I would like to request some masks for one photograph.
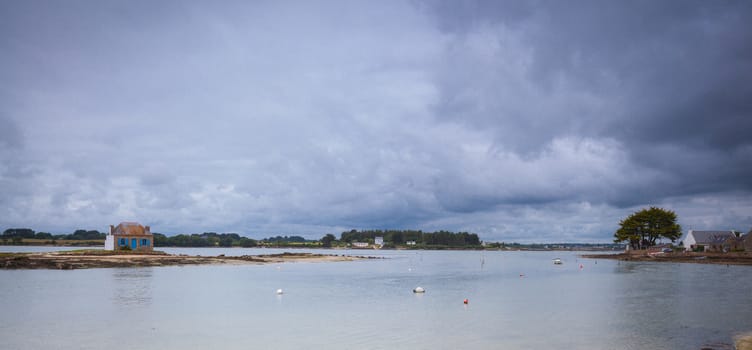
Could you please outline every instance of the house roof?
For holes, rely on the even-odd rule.
[[[691,231],[690,234],[695,238],[696,244],[719,244],[723,243],[726,239],[736,237],[732,231]]]
[[[151,235],[151,232],[147,233],[146,229],[138,223],[134,222],[122,222],[115,227],[114,234],[129,235]]]

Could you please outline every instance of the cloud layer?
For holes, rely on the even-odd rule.
[[[351,228],[402,228],[470,230],[488,241],[609,241],[620,219],[643,206],[658,205],[676,210],[684,228],[749,230],[752,225],[752,137],[752,6],[745,2],[493,2],[319,2],[307,4],[279,2],[225,2],[222,6],[201,2],[9,2],[0,3],[0,8],[0,160],[0,228],[20,226],[57,232],[100,227],[126,220],[142,221],[162,233],[222,231],[261,237],[273,234],[298,234],[313,238]]]

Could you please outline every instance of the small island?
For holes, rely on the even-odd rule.
[[[301,253],[303,252],[260,255],[227,256],[223,255],[209,256],[173,255],[158,251],[146,252],[110,251],[89,249],[72,251],[39,253],[0,253],[0,269],[59,269],[63,270],[97,268],[130,267],[147,267],[170,266],[214,264],[262,264],[296,262],[326,262],[349,261],[369,259],[373,257]]]

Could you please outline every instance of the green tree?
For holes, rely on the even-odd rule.
[[[674,242],[681,236],[681,226],[677,224],[677,216],[673,211],[655,207],[651,207],[648,209],[643,209],[634,213],[619,223],[620,227],[615,233],[614,243],[628,242],[633,249],[643,249],[655,245],[657,240],[661,238],[666,238]]]
[[[224,247],[231,247],[233,243],[233,239],[230,237],[223,237],[219,239],[219,246]]]
[[[246,237],[241,237],[238,241],[238,245],[240,245],[242,247],[256,247],[257,245],[257,241]]]
[[[9,228],[11,229],[7,229],[3,232],[3,236],[8,237],[34,238],[35,232],[34,230],[27,228]]]
[[[164,234],[158,233],[153,233],[154,241],[154,246],[157,247],[163,247],[168,245],[168,239]]]
[[[51,233],[45,232],[37,232],[34,237],[37,239],[53,239],[53,237]]]
[[[404,234],[402,231],[396,231],[392,233],[387,241],[392,243],[395,244],[403,244],[405,243]]]
[[[100,232],[95,230],[88,230],[78,229],[72,234],[66,235],[62,238],[70,240],[88,240],[105,239],[106,234]]]
[[[330,233],[321,238],[322,247],[324,247],[328,248],[332,246],[332,242],[336,240],[336,237],[332,234]]]

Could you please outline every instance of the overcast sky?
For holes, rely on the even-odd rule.
[[[486,241],[551,242],[609,242],[621,218],[651,204],[676,211],[683,229],[752,229],[752,1],[506,1],[19,1],[0,1],[0,229],[20,227],[65,234],[79,228],[106,230],[109,224],[135,220],[163,233],[237,232],[256,239],[279,234],[316,238],[345,230],[377,228],[471,231]]]

